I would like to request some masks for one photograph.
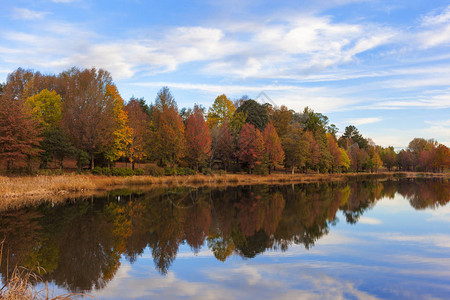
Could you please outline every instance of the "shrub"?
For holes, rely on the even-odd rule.
[[[165,168],[164,171],[165,175],[168,176],[181,175],[179,176],[190,175],[194,175],[196,174],[195,170],[193,170],[189,168]]]
[[[142,169],[135,169],[134,171],[134,175],[139,176],[141,176],[145,174],[145,171]]]
[[[149,165],[144,168],[144,174],[156,177],[160,177],[165,175],[165,170],[162,168],[156,165]]]
[[[111,170],[111,174],[114,176],[123,176],[121,177],[132,176],[134,174],[132,169],[126,168],[115,168]]]
[[[93,171],[92,169],[92,174],[97,175],[102,175],[102,168],[100,167],[94,167]]]

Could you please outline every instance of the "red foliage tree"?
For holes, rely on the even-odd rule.
[[[256,163],[261,163],[262,158],[263,154],[264,148],[263,140],[261,132],[255,128],[253,124],[246,123],[243,127],[240,134],[240,138],[238,144],[239,147],[238,154],[240,161],[247,165],[250,174]]]
[[[8,94],[4,94],[0,99],[0,161],[5,162],[7,172],[9,172],[15,167],[24,167],[37,157],[40,152],[39,143],[41,140],[37,122],[26,109],[24,103],[21,99],[13,100]]]
[[[212,160],[220,160],[222,164],[226,171],[227,171],[233,159],[234,152],[235,146],[235,141],[230,129],[229,124],[226,119],[223,124],[218,128],[213,129],[212,133]]]
[[[209,128],[203,116],[203,112],[195,105],[193,113],[189,117],[187,121],[185,134],[186,138],[186,149],[187,157],[192,165],[198,170],[199,165],[207,160],[211,153],[211,137],[209,132]]]

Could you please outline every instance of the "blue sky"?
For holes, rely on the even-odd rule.
[[[255,97],[264,90],[277,105],[285,105],[300,112],[306,105],[325,114],[343,131],[346,125],[354,124],[365,137],[370,137],[378,144],[385,146],[405,147],[413,137],[434,138],[450,147],[450,6],[448,1],[319,0],[315,1],[212,0],[182,1],[113,1],[64,0],[8,1],[2,0],[0,15],[0,82],[6,81],[7,74],[19,67],[30,68],[46,73],[58,73],[72,66],[103,68],[110,71],[124,99],[128,99],[132,96],[144,97],[150,104],[162,86],[169,86],[180,108],[191,107],[196,103],[209,107],[217,95],[224,93],[234,100],[244,95]]]

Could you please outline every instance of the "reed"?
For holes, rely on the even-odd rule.
[[[0,299],[5,300],[64,300],[79,299],[81,295],[83,298],[88,297],[94,299],[96,298],[90,295],[82,294],[72,293],[55,296],[50,296],[50,291],[46,282],[44,289],[39,290],[35,287],[40,278],[34,273],[24,268],[15,266],[11,276],[7,278],[5,283],[0,290]],[[1,259],[3,252],[3,246],[4,240],[0,244],[0,267],[1,265]]]

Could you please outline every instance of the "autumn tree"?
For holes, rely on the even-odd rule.
[[[343,148],[339,148],[339,149],[341,153],[341,163],[340,167],[345,171],[347,171],[349,168],[351,164],[350,158],[349,157],[347,153]]]
[[[7,172],[11,172],[14,167],[19,167],[30,166],[30,162],[40,153],[39,144],[41,140],[37,122],[27,110],[23,99],[14,99],[13,95],[5,93],[0,98],[0,161],[5,163]]]
[[[342,162],[342,154],[339,147],[338,146],[335,138],[331,133],[327,133],[327,144],[328,150],[331,156],[331,171],[333,172],[341,166]]]
[[[300,169],[305,167],[308,158],[309,146],[308,142],[305,139],[301,130],[293,126],[289,126],[287,132],[282,141],[282,145],[284,150],[285,156],[285,163],[286,167],[291,168],[291,173],[294,174],[295,167]]]
[[[235,112],[235,107],[232,101],[224,94],[222,94],[216,98],[214,102],[208,111],[207,118],[207,123],[210,128],[223,124],[224,120],[230,121],[234,112]]]
[[[101,69],[97,70],[95,68],[82,70],[74,68],[59,75],[66,81],[63,96],[64,101],[63,108],[63,127],[74,145],[79,149],[83,150],[89,154],[91,162],[90,167],[94,169],[94,160],[95,154],[101,153],[107,150],[114,142],[114,137],[113,133],[116,128],[114,113],[114,102],[112,97],[107,96],[107,87],[112,84],[112,79],[110,75],[107,71]]]
[[[149,137],[150,131],[150,118],[145,108],[149,106],[143,106],[140,101],[132,98],[127,104],[124,108],[128,115],[129,125],[132,129],[131,142],[128,147],[126,156],[127,156],[132,164],[132,168],[134,169],[134,165],[137,160],[143,159],[146,155],[146,143],[151,142]]]
[[[276,129],[277,133],[280,138],[284,137],[287,132],[289,124],[291,123],[293,115],[293,111],[288,109],[286,106],[283,105],[279,108],[272,108],[272,110],[269,110],[269,117],[270,121]]]
[[[209,128],[203,117],[203,111],[197,106],[195,106],[193,112],[187,120],[185,133],[186,139],[186,151],[187,157],[190,163],[198,170],[198,167],[207,160],[211,153],[211,137],[209,132]]]
[[[272,123],[269,123],[266,127],[263,132],[264,145],[265,149],[265,153],[267,156],[269,171],[269,175],[272,168],[279,164],[283,162],[284,158],[284,152],[281,143],[280,139]]]
[[[434,165],[435,170],[442,172],[446,169],[450,169],[450,149],[446,146],[442,144],[439,144],[436,148],[435,150]]]
[[[108,102],[111,102],[113,105],[114,125],[113,138],[113,142],[111,146],[106,150],[105,156],[110,162],[114,162],[120,158],[126,156],[128,149],[132,142],[133,131],[129,124],[128,114],[124,109],[124,102],[117,89],[114,84],[107,84],[105,96]],[[134,163],[133,166],[134,169]]]
[[[393,167],[394,167],[396,162],[396,158],[397,154],[395,152],[393,146],[381,149],[380,153],[380,157],[382,161],[384,166],[389,170],[387,171],[391,171]]]
[[[235,148],[235,140],[231,132],[227,120],[218,128],[213,128],[211,132],[212,138],[212,147],[211,158],[212,162],[217,160],[221,162],[226,171],[228,170],[232,162]]]
[[[264,148],[264,144],[262,135],[260,131],[252,124],[246,123],[243,127],[240,134],[239,143],[238,141],[239,153],[238,151],[239,160],[243,163],[248,166],[248,172],[250,173],[257,163],[261,164]]]
[[[175,100],[167,87],[163,87],[158,94],[153,109],[152,116],[154,131],[154,153],[160,165],[169,165],[173,166],[180,161],[184,154],[185,146],[184,125],[180,115],[179,115]]]
[[[39,93],[27,98],[26,101],[31,110],[32,115],[38,120],[41,126],[45,128],[52,127],[54,128],[59,127],[62,117],[62,103],[61,96],[56,93],[56,91],[51,91],[44,89]]]

